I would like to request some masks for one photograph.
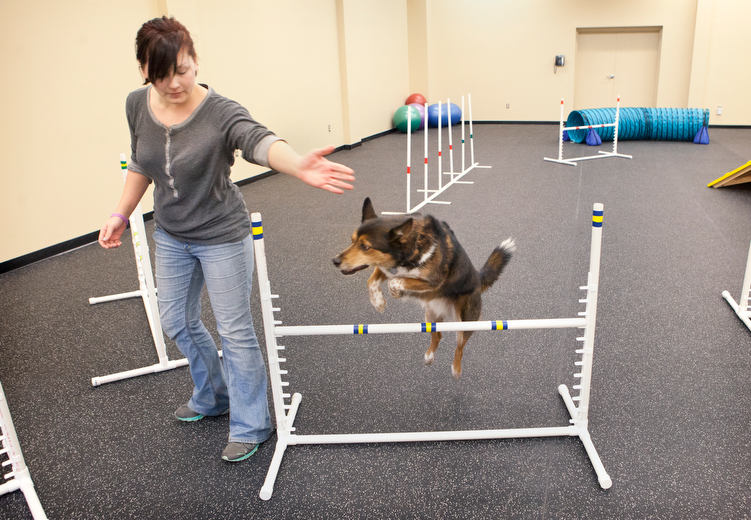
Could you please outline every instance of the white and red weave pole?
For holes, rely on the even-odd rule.
[[[428,103],[426,102],[424,106],[425,110],[424,138],[424,200],[427,201],[428,197],[428,167],[429,169],[428,160]],[[412,210],[408,209],[408,213]]]
[[[438,105],[438,189],[429,189],[429,160],[427,114],[424,134],[424,177],[423,188],[415,191],[423,193],[423,200],[414,207],[410,207],[411,203],[411,197],[409,193],[411,185],[410,179],[411,169],[411,135],[409,131],[411,120],[408,124],[408,191],[406,212],[400,212],[382,211],[382,215],[400,215],[413,213],[418,211],[427,204],[452,204],[448,201],[435,200],[441,193],[454,184],[473,184],[473,182],[460,180],[465,174],[476,168],[491,168],[491,166],[481,166],[473,162],[469,167],[465,168],[464,96],[462,96],[462,166],[462,170],[455,176],[453,170],[453,148],[451,127],[449,123],[449,141],[451,161],[451,172],[445,173],[451,176],[450,182],[444,184],[442,180],[442,126],[442,115],[443,107],[440,101]],[[470,140],[472,145],[471,100],[470,98]],[[450,100],[447,106],[449,122],[450,124]],[[425,113],[428,114],[428,104],[424,103]]]
[[[470,147],[471,159],[471,165],[475,165],[474,151],[473,140],[473,122],[472,109],[471,94],[468,94],[469,118]]]
[[[407,175],[406,198],[406,211],[409,212],[411,205],[410,201],[411,183],[411,119],[411,115],[408,111],[407,132]]]
[[[461,119],[461,143],[462,147],[461,152],[461,171],[463,174],[466,170],[465,169],[465,129],[464,125],[465,121],[465,115],[464,111],[465,109],[464,100],[464,96],[462,96],[462,101],[461,112],[462,110]]]
[[[442,119],[442,105],[440,101],[438,103],[438,120],[437,124],[438,136],[438,190],[441,190],[442,186],[442,125],[441,127]]]
[[[451,108],[450,97],[447,101],[447,118],[449,133],[448,131],[449,147],[450,174],[452,182],[454,180],[453,159],[453,154],[452,131]]]

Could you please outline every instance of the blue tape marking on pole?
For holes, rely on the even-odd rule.
[[[595,210],[594,212],[593,210],[593,227],[602,227],[603,221],[603,211],[599,211]]]
[[[354,327],[353,333],[357,335],[363,334],[367,334],[368,332],[368,325],[366,324],[360,324],[358,325],[354,325],[353,329]]]
[[[253,221],[255,222],[252,222],[252,230],[253,238],[254,240],[258,240],[263,238],[263,231],[262,222],[258,221],[258,222]]]
[[[436,330],[436,324],[435,322],[432,322],[428,323],[422,323],[421,326],[421,332],[435,332]]]

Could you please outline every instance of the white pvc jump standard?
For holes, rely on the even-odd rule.
[[[586,297],[578,301],[586,305],[584,312],[579,312],[579,318],[527,320],[504,320],[469,322],[416,323],[298,326],[281,326],[281,321],[275,320],[273,313],[281,310],[272,306],[272,299],[279,297],[271,293],[266,260],[261,214],[255,212],[251,215],[257,269],[274,409],[276,417],[277,441],[275,451],[259,498],[270,500],[285,450],[292,445],[469,440],[565,436],[578,436],[584,446],[603,489],[611,488],[612,482],[599,457],[588,432],[588,420],[599,276],[603,206],[598,203],[593,208],[590,262],[587,284],[579,289],[586,291]],[[288,383],[281,378],[289,372],[280,368],[281,363],[288,361],[278,355],[286,347],[278,345],[277,339],[286,336],[344,334],[354,335],[365,334],[473,330],[478,331],[487,330],[541,329],[544,328],[582,328],[584,334],[576,339],[583,344],[575,351],[582,356],[575,364],[578,371],[573,377],[580,381],[572,387],[580,393],[572,397],[567,386],[562,384],[557,388],[571,417],[569,426],[515,429],[355,434],[302,435],[295,433],[294,421],[302,398],[300,393],[289,394]]]
[[[0,455],[5,453],[9,459],[2,463],[3,467],[10,466],[11,471],[3,475],[6,482],[0,485],[0,496],[18,490],[22,491],[32,515],[35,520],[46,520],[47,517],[37,495],[27,466],[26,466],[1,383],[0,385]]]
[[[741,321],[751,330],[751,312],[749,309],[749,301],[751,298],[751,246],[750,246],[743,283],[741,291],[741,295],[738,302],[735,301],[728,291],[723,291],[722,295],[731,306]]]
[[[576,166],[576,161],[596,159],[610,157],[618,157],[630,159],[634,158],[630,155],[619,154],[617,151],[620,102],[620,96],[618,96],[617,101],[615,120],[614,123],[572,127],[565,128],[564,123],[564,100],[561,98],[561,107],[559,137],[559,153],[557,159],[545,157],[544,160],[547,161]],[[599,128],[602,127],[614,127],[613,152],[598,151],[599,155],[587,156],[567,159],[563,159],[563,132],[569,130],[578,130]]]
[[[468,181],[459,181],[462,177],[472,170],[478,168],[491,168],[491,166],[482,166],[474,160],[474,154],[472,122],[471,95],[469,95],[469,113],[471,165],[465,169],[464,99],[462,95],[462,115],[461,124],[462,146],[462,156],[461,173],[454,173],[453,158],[452,130],[450,116],[450,99],[447,104],[449,140],[450,144],[450,172],[442,172],[442,103],[438,102],[438,151],[437,155],[438,163],[438,189],[429,189],[428,135],[427,113],[429,104],[425,104],[424,151],[424,188],[416,191],[424,194],[423,201],[415,206],[411,207],[411,138],[412,134],[411,127],[411,118],[407,117],[407,177],[406,188],[407,192],[405,212],[395,212],[383,211],[382,215],[399,215],[410,214],[418,211],[427,204],[451,204],[450,202],[435,200],[437,196],[454,184],[474,184]],[[444,185],[442,175],[450,175],[450,181]]]
[[[99,386],[103,384],[148,374],[156,373],[188,365],[187,359],[170,360],[167,354],[157,303],[157,290],[155,286],[142,210],[139,203],[129,219],[132,239],[139,280],[139,290],[131,292],[88,299],[91,305],[99,303],[136,297],[142,298],[159,360],[157,364],[104,376],[92,377],[92,386]],[[120,154],[120,165],[124,182],[127,176],[127,163],[125,154]]]

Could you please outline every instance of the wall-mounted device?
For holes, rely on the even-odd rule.
[[[563,55],[558,55],[555,57],[554,72],[555,74],[557,71],[557,67],[566,65],[565,64],[565,56]]]

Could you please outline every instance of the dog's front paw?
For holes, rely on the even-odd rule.
[[[384,296],[378,284],[370,284],[369,289],[370,301],[374,308],[381,313],[385,312],[386,301]]]
[[[388,281],[388,287],[390,295],[394,298],[401,298],[404,294],[404,281],[399,278],[393,278]]]

